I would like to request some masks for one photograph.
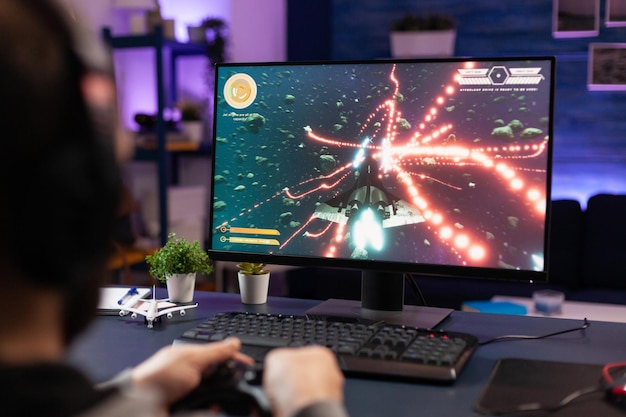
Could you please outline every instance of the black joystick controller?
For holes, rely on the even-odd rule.
[[[217,410],[227,415],[240,416],[246,416],[255,415],[261,417],[271,417],[271,411],[269,403],[261,387],[249,384],[256,378],[255,372],[238,362],[230,361],[219,365],[210,375],[200,381],[199,386],[169,408],[171,413],[196,410]]]

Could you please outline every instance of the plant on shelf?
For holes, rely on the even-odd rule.
[[[450,16],[444,15],[431,15],[420,17],[411,13],[406,13],[403,17],[397,20],[392,23],[392,32],[428,31],[451,30],[455,29],[455,25],[454,21]]]
[[[256,263],[242,262],[237,265],[238,269],[239,267],[239,272],[246,275],[262,275],[266,274],[270,272],[266,267],[266,263]]]
[[[180,113],[180,121],[183,133],[190,142],[197,143],[201,142],[203,138],[202,107],[199,103],[186,100],[181,102],[176,106]]]
[[[209,17],[202,21],[201,26],[205,31],[207,43],[207,49],[206,53],[211,65],[214,66],[215,64],[224,62],[226,59],[227,33],[228,26],[222,19],[215,17]]]
[[[190,35],[189,37],[191,42],[205,45],[205,53],[208,61],[206,82],[210,89],[213,89],[214,79],[214,72],[216,64],[225,62],[228,57],[227,51],[228,43],[228,24],[222,19],[218,17],[207,17],[202,20],[198,26],[193,26],[189,27]]]
[[[201,114],[201,106],[197,103],[190,101],[183,101],[176,106],[180,112],[180,121],[199,121],[202,119]]]
[[[159,281],[167,284],[168,291],[171,301],[190,302],[193,298],[193,290],[195,286],[195,280],[197,272],[208,275],[214,270],[207,252],[201,248],[198,241],[190,242],[183,237],[177,237],[175,233],[168,234],[168,240],[164,246],[151,255],[146,255],[146,262],[149,267],[149,274]],[[174,287],[180,284],[182,288]]]

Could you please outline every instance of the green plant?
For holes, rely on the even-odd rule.
[[[258,263],[241,262],[237,266],[242,274],[251,275],[261,275],[271,272],[265,268],[266,264],[262,263]]]
[[[396,32],[411,31],[424,31],[447,30],[454,29],[455,25],[454,21],[450,16],[442,15],[430,15],[422,17],[419,17],[411,13],[406,13],[403,17],[393,22],[392,27],[392,31]]]
[[[201,24],[205,31],[207,38],[207,47],[206,54],[212,68],[215,64],[224,62],[226,59],[227,33],[228,26],[221,18],[211,17],[203,20]]]
[[[156,251],[153,255],[146,255],[146,261],[149,266],[149,274],[159,281],[164,282],[167,276],[173,274],[186,274],[196,272],[200,272],[208,275],[214,270],[207,252],[202,249],[197,241],[191,242],[187,241],[184,237],[177,237],[175,233],[168,234],[168,240],[164,246]]]
[[[201,120],[201,106],[196,103],[188,101],[183,101],[177,106],[180,112],[182,121],[197,121]]]
[[[201,24],[205,34],[206,42],[206,55],[208,59],[208,63],[207,82],[211,89],[213,89],[214,73],[217,64],[225,62],[228,57],[227,49],[228,43],[228,26],[225,21],[217,17],[210,17],[204,19]]]

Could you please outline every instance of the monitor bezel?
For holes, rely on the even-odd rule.
[[[504,62],[533,60],[550,61],[549,112],[546,177],[546,197],[544,245],[544,271],[455,265],[401,262],[393,261],[338,258],[297,256],[291,255],[265,254],[241,251],[226,251],[213,248],[214,219],[210,208],[208,239],[208,252],[211,259],[215,261],[240,262],[260,262],[272,265],[284,265],[306,267],[312,266],[334,268],[342,268],[365,271],[397,272],[425,276],[433,276],[500,280],[535,283],[540,282],[548,282],[551,203],[552,171],[552,158],[554,138],[554,110],[556,74],[556,57],[547,55],[527,55],[523,56],[495,56],[399,59],[359,60],[275,62],[236,62],[218,63],[215,68],[215,82],[214,86],[218,86],[219,68],[232,68],[256,66],[295,66],[318,65],[359,65],[376,64],[444,62]],[[220,92],[214,87],[212,143],[211,168],[210,205],[214,201],[215,185],[214,176],[217,133],[215,128],[219,114],[217,109]]]

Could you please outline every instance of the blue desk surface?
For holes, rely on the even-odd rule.
[[[346,406],[353,417],[390,415],[396,417],[475,416],[472,405],[479,396],[496,361],[501,358],[522,358],[597,364],[626,361],[626,323],[591,322],[591,326],[583,333],[579,331],[540,340],[520,340],[499,342],[479,347],[454,385],[440,385],[348,378],[345,390]],[[238,294],[197,292],[195,300],[200,305],[183,317],[175,316],[154,330],[147,329],[142,318],[111,316],[98,317],[90,329],[72,346],[67,360],[84,370],[96,382],[106,380],[122,370],[140,362],[207,317],[221,311],[241,311],[300,314],[319,303],[318,301],[271,297],[265,306],[242,306]],[[445,329],[472,333],[482,340],[508,334],[539,335],[555,332],[580,325],[581,321],[536,317],[475,313],[455,311],[439,327]]]

